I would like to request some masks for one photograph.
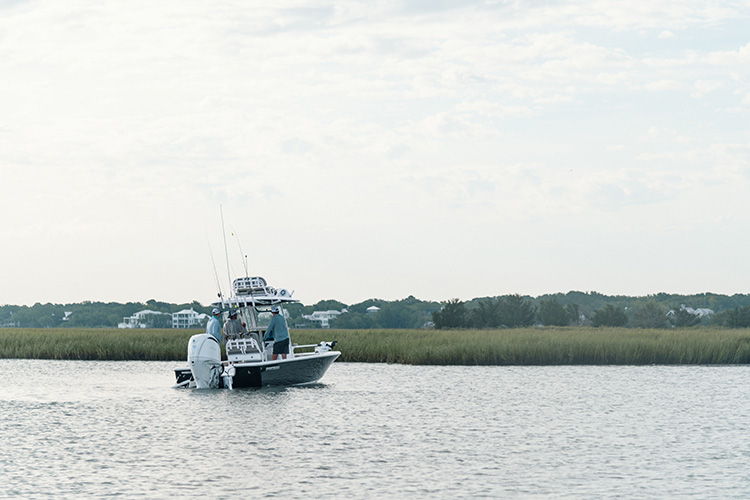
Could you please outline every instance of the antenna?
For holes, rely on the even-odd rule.
[[[222,227],[223,237],[225,250],[225,254],[227,269],[227,273],[230,290],[232,289],[232,283],[229,264],[228,253],[226,238],[224,223],[223,213],[223,209],[220,204],[220,208]]]

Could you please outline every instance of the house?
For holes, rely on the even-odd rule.
[[[149,310],[144,310],[135,313],[132,316],[123,318],[123,322],[118,323],[118,328],[124,329],[141,328],[147,328],[153,326],[154,316],[168,315],[170,313],[165,313]],[[67,320],[69,314],[66,313],[64,320]]]
[[[687,307],[686,308],[684,304],[679,307],[685,310],[691,314],[693,314],[701,318],[708,316],[710,316],[714,313],[713,309],[710,309],[706,307],[699,307],[698,309],[694,309],[691,307]]]
[[[714,314],[713,310],[709,308],[700,308],[694,309],[689,307],[685,307],[686,311],[699,317],[706,317]]]
[[[172,314],[172,328],[190,328],[200,326],[208,317],[208,315],[197,312],[191,308],[189,309],[185,309]]]
[[[319,323],[321,328],[330,328],[330,321],[334,319],[344,312],[348,312],[345,308],[341,311],[332,310],[324,311],[316,311],[309,315],[303,315],[303,318],[307,320],[312,322]]]
[[[366,310],[367,314],[373,314],[377,313],[380,309],[379,307],[373,305],[373,306],[368,307]]]
[[[690,307],[686,307],[684,304],[680,306],[680,309],[685,311],[698,317],[701,318],[707,317],[712,315],[716,312],[709,308],[699,308],[695,309]],[[674,315],[674,310],[670,310],[666,315],[670,316]]]

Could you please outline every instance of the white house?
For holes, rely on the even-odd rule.
[[[373,314],[377,313],[380,309],[379,307],[373,305],[373,306],[368,307],[366,310],[367,314]]]
[[[700,308],[694,309],[689,307],[685,307],[686,311],[699,317],[706,317],[714,314],[713,310],[709,308]]]
[[[118,328],[126,329],[139,328],[147,328],[149,325],[149,315],[157,315],[170,314],[149,310],[143,310],[136,313],[129,317],[125,317],[121,323],[118,323]],[[66,312],[65,321],[70,314]]]
[[[698,317],[705,317],[710,316],[714,314],[713,310],[709,308],[699,308],[695,309],[690,307],[686,307],[684,304],[680,306],[680,309],[685,310],[685,311]]]
[[[172,314],[172,328],[191,328],[200,325],[202,321],[209,317],[205,314],[199,313],[190,308],[191,309],[185,309]]]
[[[679,309],[687,312],[699,318],[706,318],[716,313],[710,308],[695,308],[688,307],[682,304]],[[670,317],[674,316],[676,310],[671,310],[667,312],[667,316]]]
[[[332,310],[324,311],[316,311],[309,315],[303,315],[303,318],[309,321],[314,322],[320,323],[321,328],[330,328],[330,320],[334,319],[344,312],[349,312],[345,309],[341,311]]]

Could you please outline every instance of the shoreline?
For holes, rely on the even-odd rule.
[[[737,365],[750,364],[750,329],[726,329],[715,327],[701,327],[681,329],[641,329],[574,327],[549,327],[487,330],[291,330],[292,342],[298,344],[316,344],[321,341],[338,341],[336,349],[342,351],[341,362],[397,363],[419,365],[477,365],[500,366],[569,365]],[[103,329],[42,329],[0,328],[0,359],[121,360],[185,361],[188,339],[203,330],[146,329],[140,330]]]

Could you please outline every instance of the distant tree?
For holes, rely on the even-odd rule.
[[[458,299],[451,299],[444,303],[442,309],[432,313],[433,322],[436,329],[453,328],[458,328],[466,326],[467,314],[466,308],[463,302]]]
[[[511,328],[529,326],[533,324],[536,313],[534,306],[528,300],[517,294],[506,296],[500,299],[500,303],[499,308],[502,325]]]
[[[653,301],[649,301],[635,309],[634,314],[634,320],[635,326],[642,328],[662,328],[666,326],[667,315],[664,309]]]
[[[745,328],[750,327],[750,306],[745,306],[723,311],[719,318],[719,323],[730,328]]]
[[[412,326],[411,315],[409,310],[398,303],[388,303],[383,305],[375,315],[375,319],[381,328],[408,328]]]
[[[602,326],[617,327],[625,326],[628,321],[628,317],[624,310],[616,307],[611,304],[607,304],[601,309],[595,311],[592,320],[592,325],[596,327]]]
[[[310,314],[307,312],[305,312],[305,307],[300,303],[290,303],[284,305],[284,309],[289,313],[290,317],[290,325],[302,322],[302,314]]]
[[[373,306],[380,308],[387,302],[379,299],[368,299],[360,303],[354,304],[347,306],[348,311],[351,313],[360,313],[365,314],[367,313],[367,309]]]
[[[12,317],[13,321],[18,323],[23,327],[27,327],[38,328],[39,326],[38,314],[36,314],[31,307],[25,306],[20,306],[14,313]]]
[[[471,310],[469,317],[469,322],[472,327],[479,328],[496,328],[500,326],[501,319],[500,314],[500,301],[489,298],[478,301],[477,308]]]
[[[148,318],[148,324],[149,328],[172,328],[172,318],[170,314],[150,314]]]
[[[550,300],[542,300],[539,305],[539,313],[538,313],[540,322],[544,325],[551,326],[564,326],[570,323],[569,316],[565,308],[556,300],[552,299]]]
[[[145,304],[147,309],[160,312],[170,313],[174,311],[174,306],[173,304],[157,301],[154,299],[149,299]],[[183,308],[188,308],[187,306]]]
[[[333,310],[340,311],[348,306],[345,304],[336,300],[321,300],[312,307],[316,311],[322,311]]]
[[[342,329],[371,329],[376,327],[376,324],[374,320],[374,315],[365,313],[350,312],[339,315],[331,324],[331,328]]]
[[[674,307],[668,314],[668,320],[671,325],[675,327],[688,327],[693,326],[701,322],[700,316],[687,310],[687,309],[683,304],[678,307]]]
[[[568,324],[573,325],[577,325],[581,323],[581,318],[580,305],[572,303],[565,306],[565,311],[567,316]]]

